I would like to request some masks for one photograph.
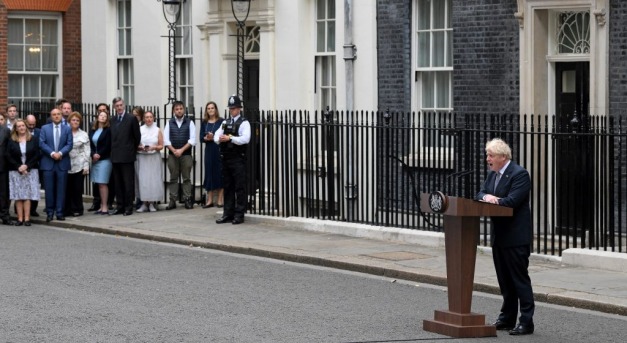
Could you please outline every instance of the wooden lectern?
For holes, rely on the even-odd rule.
[[[449,307],[448,311],[442,310],[435,310],[434,320],[423,320],[423,330],[458,338],[496,336],[496,328],[492,325],[486,325],[485,315],[471,312],[472,297],[477,247],[479,240],[480,216],[513,216],[513,208],[495,205],[464,198],[448,197],[439,192],[430,194],[426,193],[421,194],[421,210],[430,213],[442,213],[445,236],[448,299]],[[434,210],[432,205],[439,202],[445,204],[438,209]]]

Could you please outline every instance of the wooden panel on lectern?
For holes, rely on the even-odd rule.
[[[478,201],[471,199],[448,196],[448,209],[442,214],[452,216],[464,216],[468,217],[485,216],[513,216],[513,209],[508,207]],[[429,205],[429,193],[422,193],[420,199],[421,200],[420,209],[424,212],[433,213]]]

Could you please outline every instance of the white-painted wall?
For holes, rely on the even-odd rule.
[[[253,0],[253,7],[248,22],[261,26],[260,79],[260,107],[264,109],[313,109],[315,104],[315,0],[294,1],[290,0]],[[192,2],[193,38],[194,96],[197,108],[212,100],[217,102],[222,113],[229,95],[235,92],[236,43],[234,19],[231,12],[230,0],[196,0]],[[117,93],[117,63],[116,0],[96,1],[82,0],[83,102],[109,102]],[[168,94],[167,25],[162,13],[162,4],[156,0],[132,1],[132,18],[133,52],[135,71],[135,103],[141,105],[163,105],[167,100]],[[355,62],[355,109],[373,110],[377,105],[376,42],[376,2],[372,0],[353,1],[353,38],[358,50]],[[340,110],[345,105],[343,45],[343,1],[337,1],[336,26],[337,81],[337,102]]]

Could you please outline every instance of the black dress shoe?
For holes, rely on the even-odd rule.
[[[494,325],[496,328],[496,330],[506,330],[508,331],[514,329],[515,325],[514,323],[509,323],[504,321],[498,320],[491,325]]]
[[[15,224],[14,221],[13,221],[9,218],[4,218],[6,219],[2,219],[2,223],[5,225],[11,225],[11,226]]]
[[[206,204],[201,207],[204,209],[214,207],[214,204]]]
[[[244,223],[244,218],[242,217],[237,217],[233,219],[232,222],[233,225],[237,225],[243,223]]]
[[[29,221],[25,221],[24,224],[24,226],[31,226],[31,222]]]
[[[94,202],[89,209],[86,211],[91,212],[96,211],[100,209],[100,205],[96,206],[96,205]]]
[[[15,226],[21,226],[25,223],[23,221],[19,221],[19,220],[15,222]]]
[[[231,216],[224,216],[216,220],[217,225],[218,224],[221,224],[231,222],[235,219]]]
[[[123,215],[125,216],[129,216],[133,214],[133,211],[132,210],[129,210],[125,211]]]
[[[38,217],[40,216],[38,212],[34,211],[33,210],[30,214],[31,217]]]
[[[119,215],[124,213],[124,211],[119,209],[116,209],[109,212],[112,215]]]
[[[532,324],[518,324],[515,328],[509,331],[510,336],[511,335],[525,335],[532,334],[534,331],[534,325]]]
[[[57,215],[57,220],[64,221],[65,220],[65,216],[61,216]]]
[[[49,222],[53,220],[53,216],[51,215],[47,215],[46,220],[46,222]]]
[[[187,199],[185,202],[185,208],[188,209],[192,209],[193,207],[193,203],[192,199]]]

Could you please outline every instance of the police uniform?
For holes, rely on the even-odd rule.
[[[229,222],[233,224],[241,224],[244,220],[244,216],[247,206],[247,196],[246,187],[247,183],[246,166],[246,152],[250,137],[250,123],[244,118],[240,112],[231,118],[223,121],[222,125],[216,132],[214,136],[214,140],[219,146],[222,161],[222,165],[224,186],[224,213],[222,217],[216,221],[218,224]],[[229,109],[241,108],[241,100],[234,95],[229,98]],[[229,136],[228,141],[220,142],[221,136]]]

